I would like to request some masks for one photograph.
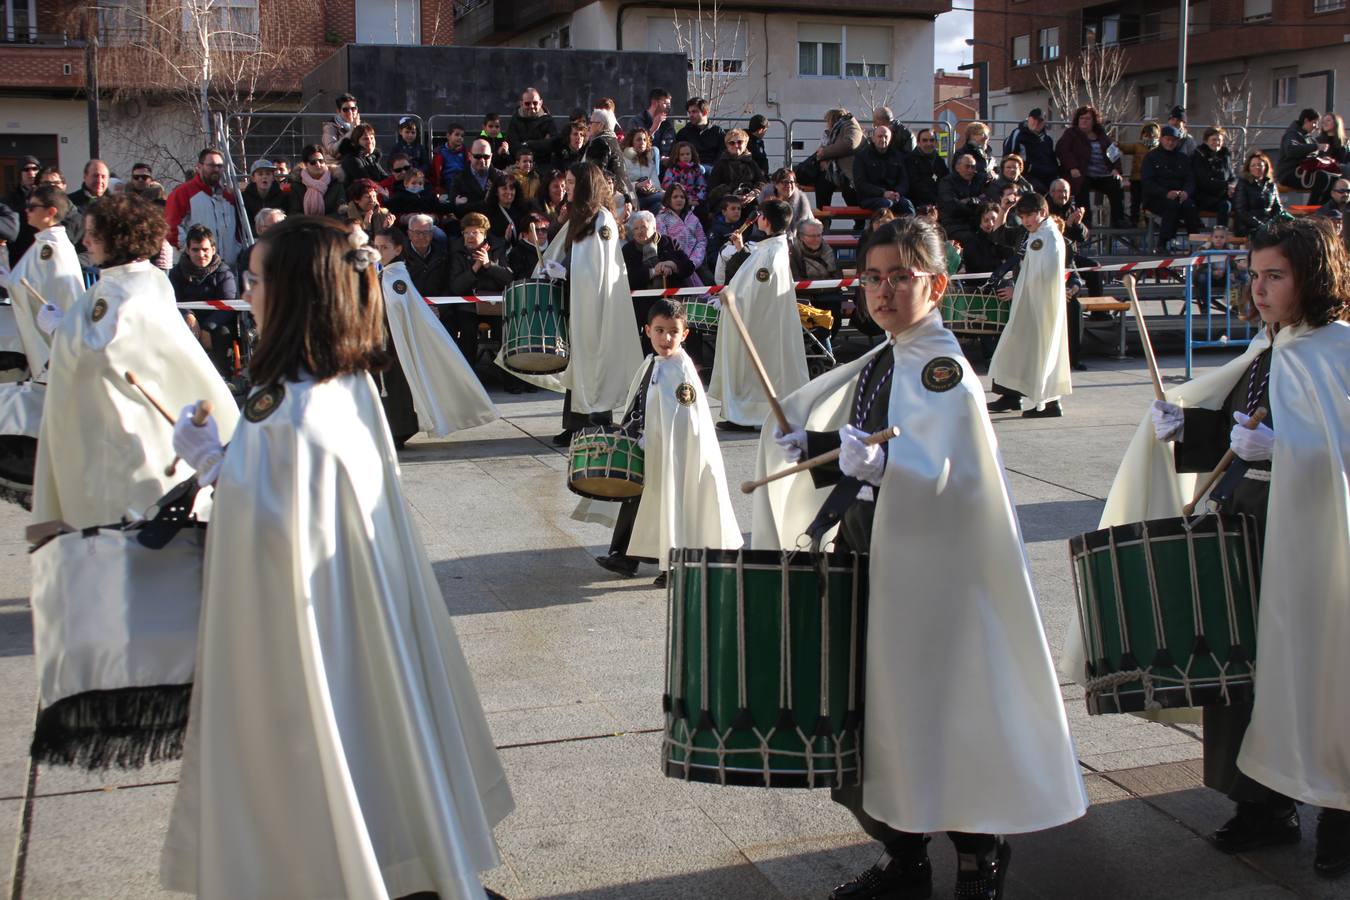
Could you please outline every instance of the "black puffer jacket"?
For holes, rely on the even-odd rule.
[[[956,239],[963,233],[978,230],[979,218],[979,208],[984,202],[984,192],[985,182],[977,176],[969,181],[954,172],[939,184],[939,209],[940,223],[950,239]]]
[[[168,277],[174,290],[176,302],[181,303],[211,300],[230,300],[238,298],[237,283],[236,277],[228,265],[222,262],[213,270],[203,275],[195,274],[188,269],[185,255],[168,271]]]
[[[916,150],[906,155],[905,161],[908,189],[907,198],[917,207],[926,204],[938,205],[939,201],[939,184],[950,173],[946,162],[937,152],[927,153]]]
[[[1305,189],[1300,181],[1296,171],[1298,164],[1307,157],[1317,153],[1318,137],[1316,133],[1310,134],[1302,130],[1299,122],[1295,121],[1286,130],[1281,139],[1279,159],[1276,168],[1276,179],[1279,183],[1301,190]]]
[[[381,152],[377,149],[368,155],[357,152],[347,153],[341,157],[341,167],[344,182],[349,185],[362,178],[367,178],[378,183],[390,177],[390,172],[384,167]]]
[[[585,159],[594,163],[613,177],[616,190],[631,197],[632,188],[628,178],[622,148],[613,132],[602,131],[590,140],[585,149]]]
[[[855,189],[860,199],[881,199],[886,191],[894,191],[903,196],[908,195],[908,181],[906,169],[906,154],[892,142],[883,154],[872,142],[866,142],[855,155],[853,168]]]
[[[1216,152],[1206,144],[1200,144],[1190,158],[1195,180],[1197,198],[1212,199],[1227,198],[1228,186],[1235,183],[1237,179],[1229,150],[1226,146]],[[1199,205],[1204,206],[1203,201],[1198,199]]]
[[[1233,217],[1236,235],[1246,235],[1264,223],[1284,212],[1277,185],[1272,179],[1253,181],[1247,178],[1238,180],[1234,198]]]

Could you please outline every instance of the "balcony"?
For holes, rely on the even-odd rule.
[[[83,48],[83,41],[67,33],[47,34],[22,29],[6,28],[0,31],[0,47],[6,48],[13,47],[39,47],[43,48],[76,47]]]

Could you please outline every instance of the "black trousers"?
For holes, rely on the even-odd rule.
[[[927,838],[922,834],[900,831],[870,816],[863,808],[863,796],[862,785],[831,789],[831,799],[849,810],[854,816],[865,833],[882,844],[892,858],[903,863],[926,857]],[[987,855],[992,853],[997,844],[996,835],[955,832],[946,832],[957,852]]]
[[[1080,357],[1082,318],[1082,307],[1076,296],[1067,300],[1067,322],[1068,356],[1071,367],[1078,364]]]
[[[1125,222],[1125,205],[1123,184],[1121,180],[1108,176],[1095,177],[1091,176],[1084,176],[1077,179],[1070,179],[1073,194],[1091,210],[1091,191],[1095,190],[1104,194],[1108,200],[1112,226]]]
[[[1224,793],[1232,800],[1243,803],[1256,803],[1275,809],[1286,809],[1295,805],[1292,799],[1253,780],[1238,769],[1237,760],[1245,733],[1250,723],[1253,705],[1249,702],[1227,706],[1203,706],[1203,767],[1206,786]]]
[[[640,496],[620,501],[620,508],[609,549],[611,554],[627,555],[640,501]]]
[[[574,431],[587,427],[612,423],[612,412],[608,411],[592,413],[577,413],[572,411],[571,406],[572,391],[566,391],[562,416],[562,426],[564,430]]]
[[[1159,244],[1165,244],[1176,236],[1178,223],[1183,221],[1189,230],[1197,231],[1203,228],[1203,223],[1199,216],[1197,207],[1191,197],[1184,201],[1156,197],[1148,201],[1148,209],[1162,218],[1158,236]]]

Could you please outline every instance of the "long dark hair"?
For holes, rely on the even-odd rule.
[[[266,385],[298,379],[303,369],[319,381],[345,374],[383,369],[389,360],[384,351],[383,300],[376,263],[370,262],[360,269],[350,230],[329,217],[299,216],[285,219],[258,239],[264,252],[263,275],[267,297],[260,338],[249,369],[255,384]]]
[[[1350,260],[1341,239],[1325,218],[1311,216],[1291,220],[1270,222],[1257,229],[1250,237],[1251,252],[1266,249],[1279,249],[1289,262],[1298,294],[1301,319],[1309,325],[1320,327],[1334,321],[1350,319]]]
[[[574,179],[575,185],[572,195],[568,199],[568,232],[567,245],[570,247],[596,231],[596,221],[601,211],[609,207],[612,196],[612,189],[600,168],[592,162],[580,162],[571,166],[569,170]]]

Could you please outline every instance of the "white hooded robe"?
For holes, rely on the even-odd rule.
[[[1023,393],[1027,408],[1038,407],[1072,392],[1067,341],[1068,318],[1065,279],[1065,242],[1054,221],[1047,219],[1029,238],[1015,287],[1008,320],[990,363],[989,375],[998,385]]]

